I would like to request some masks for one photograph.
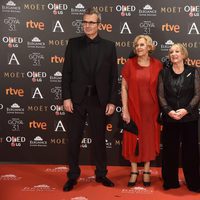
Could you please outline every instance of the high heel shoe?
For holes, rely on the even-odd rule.
[[[149,187],[151,185],[150,176],[151,172],[145,172],[144,170],[143,175],[143,184],[145,187]],[[144,175],[149,175],[149,181],[144,181]]]
[[[137,175],[135,181],[133,182],[129,181],[127,186],[129,187],[133,187],[136,183],[137,181],[137,177],[139,173],[140,172],[132,172],[131,171],[130,176],[135,175]]]

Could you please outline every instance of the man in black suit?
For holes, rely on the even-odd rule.
[[[94,151],[96,169],[95,172],[96,177],[95,181],[101,183],[105,186],[112,187],[115,185],[106,177],[107,172],[105,139],[106,121],[106,117],[112,115],[114,112],[117,99],[117,80],[118,76],[117,63],[115,44],[112,42],[101,38],[98,34],[98,28],[101,21],[101,15],[94,9],[88,9],[83,16],[83,24],[84,36],[70,39],[65,54],[65,61],[63,67],[62,91],[64,103],[64,107],[67,112],[69,133],[69,141],[68,145],[69,149],[68,153],[69,163],[68,179],[63,188],[64,191],[68,191],[72,190],[74,185],[77,184],[77,180],[80,176],[79,159],[80,146],[84,129],[86,117],[88,115],[89,122],[92,132],[92,140],[94,144],[93,153]]]

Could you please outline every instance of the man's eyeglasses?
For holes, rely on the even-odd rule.
[[[99,22],[87,21],[82,21],[82,23],[84,26],[88,24],[89,26],[93,26],[97,24],[99,24]]]

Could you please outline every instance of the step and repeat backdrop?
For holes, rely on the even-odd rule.
[[[65,49],[70,37],[77,37],[83,33],[81,21],[86,8],[93,7],[97,9],[102,15],[102,24],[100,25],[99,32],[101,36],[115,42],[117,50],[117,60],[119,71],[119,97],[120,95],[120,84],[121,80],[120,71],[123,65],[126,61],[132,49],[134,37],[139,34],[146,34],[151,36],[156,46],[156,51],[152,54],[163,62],[171,44],[178,42],[183,43],[187,48],[189,52],[188,64],[200,67],[200,1],[178,1],[170,0],[166,1],[148,0],[140,1],[134,0],[112,1],[100,0],[96,1],[82,0],[75,0],[71,1],[65,0],[36,0],[32,1],[28,0],[1,0],[0,16],[0,78],[1,82],[0,87],[0,162],[39,163],[53,163],[58,164],[67,163],[67,154],[68,136],[66,120],[61,98],[61,83]],[[119,101],[113,116],[108,119],[106,131],[106,143],[109,165],[125,165],[129,163],[121,157],[122,130],[118,128],[118,123],[121,111],[121,102]],[[81,145],[80,164],[92,164],[93,162],[91,154],[92,140],[90,136],[90,130],[86,121],[85,129]],[[157,166],[160,166],[160,156],[153,164]]]

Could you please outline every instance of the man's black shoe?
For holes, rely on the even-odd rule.
[[[189,188],[189,190],[193,192],[200,193],[200,188]]]
[[[102,185],[109,187],[114,187],[114,183],[106,177],[96,177],[96,182],[101,183],[102,183]]]
[[[63,191],[66,191],[64,192],[72,190],[75,184],[76,185],[77,184],[77,180],[75,179],[69,179],[65,184],[63,187]]]

